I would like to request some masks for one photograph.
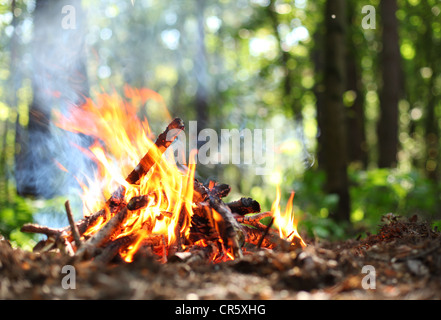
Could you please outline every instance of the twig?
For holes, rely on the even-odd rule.
[[[37,224],[26,224],[22,226],[21,231],[21,232],[32,233],[44,234],[48,237],[52,237],[56,238],[60,236],[64,232],[62,231],[64,230],[51,228],[46,226],[42,226]]]
[[[260,222],[264,218],[272,216],[272,212],[263,212],[263,213],[247,216],[242,216],[236,217],[236,221],[239,223],[246,224],[253,226],[259,229],[260,230],[266,230],[266,226]]]
[[[162,234],[162,263],[167,263],[167,259],[166,246],[166,242],[164,234]]]
[[[267,227],[259,240],[257,245],[258,249],[260,249],[262,245],[262,243],[264,239],[267,235],[274,222],[274,217],[272,217],[270,222],[267,226]]]
[[[65,206],[66,212],[71,229],[72,233],[75,243],[77,250],[79,249],[81,245],[81,241],[79,231],[77,226],[75,223],[73,215],[71,209],[69,200],[68,199],[65,203]]]

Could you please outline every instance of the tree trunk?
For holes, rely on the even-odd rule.
[[[351,92],[355,93],[355,99],[351,105],[345,108],[347,125],[348,151],[348,161],[352,163],[357,163],[361,164],[361,168],[366,169],[368,164],[367,143],[366,139],[365,126],[364,101],[364,93],[363,93],[359,60],[357,56],[357,49],[354,40],[357,30],[359,26],[353,24],[353,20],[355,11],[355,1],[347,1],[348,7],[348,37],[347,66],[347,84],[346,89]]]
[[[346,55],[346,0],[327,0],[325,12],[326,27],[325,50],[325,67],[324,80],[325,86],[323,116],[323,141],[324,145],[323,150],[326,158],[325,169],[327,177],[327,191],[332,194],[338,194],[339,200],[337,211],[332,215],[336,220],[345,221],[349,221],[350,215],[350,200],[348,186],[347,163],[347,152],[346,129],[344,114],[343,94],[346,86],[346,67],[345,63]]]
[[[85,19],[80,0],[64,0],[60,1],[44,0],[37,0],[34,15],[34,32],[31,46],[33,62],[32,67],[32,81],[33,99],[29,108],[29,121],[26,130],[18,130],[16,137],[16,144],[18,148],[15,172],[18,193],[22,195],[41,196],[48,198],[57,193],[57,187],[54,183],[59,172],[54,163],[56,156],[63,152],[57,138],[52,135],[51,128],[51,112],[53,108],[64,111],[73,105],[78,106],[84,102],[84,97],[88,96],[89,87],[84,58],[84,23]]]
[[[396,17],[397,5],[397,0],[382,0],[380,3],[382,15],[383,26],[382,41],[383,49],[381,55],[381,61],[383,84],[380,96],[380,117],[378,125],[378,143],[379,151],[378,166],[381,168],[394,168],[397,164],[397,157],[399,141],[398,136],[399,127],[398,122],[398,106],[400,94],[400,81],[401,71],[399,41],[398,30],[398,21]]]
[[[324,145],[324,138],[323,134],[324,122],[323,114],[324,104],[324,85],[323,81],[324,71],[324,64],[325,56],[323,48],[324,40],[324,33],[323,26],[318,26],[318,27],[314,35],[314,47],[311,58],[314,62],[315,84],[313,91],[316,98],[316,116],[318,129],[317,140],[317,149],[316,154],[318,162],[318,168],[321,170],[325,170],[325,165],[326,161],[325,154],[323,149]]]
[[[440,141],[439,134],[439,127],[438,123],[439,119],[436,114],[437,98],[433,93],[436,86],[436,80],[439,74],[439,65],[435,62],[437,57],[433,56],[433,52],[437,52],[436,48],[433,45],[433,31],[431,28],[427,28],[424,36],[428,47],[426,52],[427,58],[426,56],[427,63],[431,68],[433,72],[429,82],[427,94],[427,101],[425,121],[425,142],[426,146],[425,163],[425,169],[427,177],[432,180],[436,184],[438,184],[439,176],[439,145]]]

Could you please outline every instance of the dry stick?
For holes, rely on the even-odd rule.
[[[267,235],[274,222],[274,217],[272,217],[271,220],[266,229],[259,240],[257,245],[258,249],[260,249],[262,245],[264,239]]]
[[[167,261],[166,244],[166,242],[164,234],[162,234],[162,263],[164,263],[164,265]]]
[[[64,231],[60,229],[56,229],[36,224],[30,224],[32,223],[28,224],[22,225],[21,232],[32,233],[44,234],[48,237],[54,237],[56,238],[60,236],[63,232]]]
[[[68,199],[65,203],[65,207],[68,219],[72,232],[72,233],[77,249],[81,246],[81,241],[79,231],[77,226],[75,223],[73,215],[71,209],[69,200]]]
[[[74,250],[71,243],[65,238],[63,239],[61,239],[62,244],[64,247],[59,249],[64,249],[69,256],[73,257],[75,255],[75,251]]]
[[[263,212],[263,213],[247,216],[236,217],[236,221],[239,223],[247,224],[255,227],[261,230],[266,230],[266,226],[259,221],[265,218],[272,216],[272,212]]]

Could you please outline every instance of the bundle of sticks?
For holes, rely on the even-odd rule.
[[[168,245],[164,235],[157,235],[151,234],[143,239],[140,247],[151,253],[155,253],[161,257],[161,261],[165,262],[172,256],[188,261],[202,260],[211,261],[228,251],[235,259],[243,256],[243,247],[247,244],[257,247],[273,248],[283,242],[272,227],[273,217],[268,225],[264,225],[260,220],[272,216],[271,212],[261,212],[260,203],[250,198],[242,198],[236,201],[225,203],[222,199],[226,197],[232,189],[229,185],[212,182],[206,185],[194,178],[193,208],[188,235],[184,237],[181,231],[181,226],[186,218],[185,207],[181,209],[175,233],[177,241],[172,246]],[[125,201],[125,188],[121,185],[106,202],[104,208],[75,222],[68,200],[65,205],[69,226],[57,229],[35,224],[27,224],[20,228],[22,232],[45,234],[48,239],[38,242],[33,251],[47,251],[55,248],[62,249],[70,255],[83,259],[91,259],[106,263],[113,260],[121,250],[128,247],[137,241],[138,235],[134,234],[117,237],[123,225],[131,214],[147,207],[149,202],[149,195],[133,197],[129,201]],[[126,181],[130,184],[137,184],[153,168],[155,164],[184,128],[184,122],[177,117],[167,127],[164,132],[160,134],[155,142],[156,148],[149,150],[136,167],[127,177]],[[87,230],[104,219],[105,223],[97,232],[92,235],[85,234]],[[151,232],[155,221],[147,221],[143,229]],[[162,212],[161,215],[167,216],[173,213]]]

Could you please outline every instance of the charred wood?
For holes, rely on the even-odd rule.
[[[259,213],[261,210],[260,204],[255,200],[251,198],[242,198],[238,200],[228,203],[227,204],[227,205],[233,213],[239,214],[240,215],[244,215],[254,213]]]

